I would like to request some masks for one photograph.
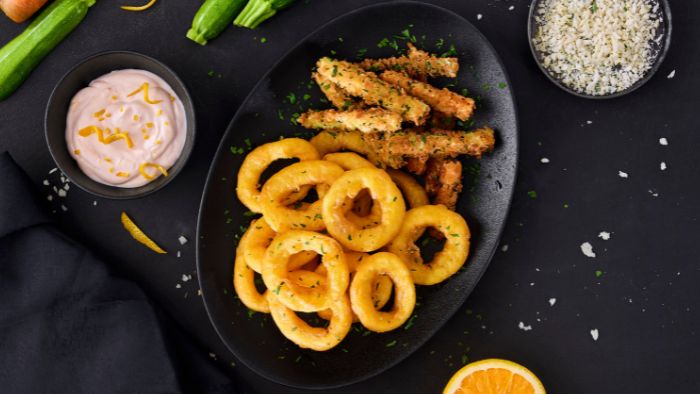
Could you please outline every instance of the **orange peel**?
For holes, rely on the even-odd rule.
[[[121,212],[121,222],[124,228],[135,240],[157,253],[162,254],[168,253],[158,245],[139,228],[125,212]]]

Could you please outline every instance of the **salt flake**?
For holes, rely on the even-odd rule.
[[[595,342],[596,341],[597,341],[599,337],[599,333],[598,329],[593,329],[591,330],[590,331],[591,336]]]
[[[626,178],[625,179],[629,177],[628,173],[622,171],[618,171],[618,176],[622,178]]]
[[[580,247],[583,254],[588,257],[593,258],[597,257],[595,256],[597,255],[593,252],[593,248],[592,245],[588,242],[583,242]]]
[[[548,301],[550,305],[550,306],[554,306],[557,300],[555,299],[557,298],[550,298]]]
[[[178,240],[182,246],[183,245],[186,244],[188,241],[189,240],[185,237],[181,235],[182,236],[179,236]]]
[[[524,331],[528,331],[532,330],[532,326],[530,325],[525,325],[524,322],[520,321],[518,325],[518,328]]]
[[[605,231],[601,231],[598,235],[598,237],[604,240],[608,240],[612,237],[611,236],[610,232]]]
[[[663,137],[662,136],[659,140],[659,144],[663,146],[667,146],[668,145],[668,141],[667,138]]]
[[[544,164],[546,164],[550,163],[550,160],[548,158],[544,157],[540,159],[540,162]]]
[[[483,17],[483,15],[481,14],[477,14],[477,20],[481,20]]]
[[[673,70],[668,74],[667,78],[670,79],[674,78],[676,73],[676,70],[675,69]]]
[[[660,170],[665,171],[667,168],[667,166],[665,162],[661,162],[660,165]]]

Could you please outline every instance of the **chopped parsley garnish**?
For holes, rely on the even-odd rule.
[[[600,270],[596,270],[595,273],[596,278],[598,278],[602,276],[603,274],[604,273]]]
[[[397,340],[393,340],[389,342],[384,346],[388,347],[392,347],[396,345],[397,344]]]
[[[598,6],[597,5],[596,0],[592,0],[590,8],[591,12],[596,12],[598,10]]]
[[[242,147],[230,146],[230,150],[232,154],[242,154],[244,153],[244,149]]]
[[[413,326],[414,322],[414,320],[418,317],[415,314],[411,316],[404,327],[405,330],[407,330]]]
[[[338,68],[337,65],[334,65],[332,71],[332,77],[335,77],[336,76],[338,72]]]
[[[527,193],[529,197],[535,199],[533,198],[537,198],[537,194],[536,191],[532,190],[531,191],[527,191],[529,192]]]
[[[501,89],[505,89],[507,86],[508,85],[504,82],[500,82],[498,85],[498,88]]]
[[[289,103],[291,104],[295,104],[297,100],[296,97],[296,95],[292,92],[290,92],[286,97]]]
[[[454,45],[455,44],[450,44],[448,51],[445,52],[440,55],[442,57],[453,57],[458,55],[457,51]]]
[[[356,58],[361,59],[365,56],[367,52],[367,48],[362,48],[357,51]]]
[[[266,37],[262,37],[260,40],[261,43],[265,43],[267,42],[267,38]]]

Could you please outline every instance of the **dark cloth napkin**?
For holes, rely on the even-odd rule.
[[[0,299],[0,393],[226,393],[233,392],[233,383],[154,306],[135,283],[111,275],[105,264],[80,245],[59,232],[41,210],[29,180],[8,155],[0,153]]]

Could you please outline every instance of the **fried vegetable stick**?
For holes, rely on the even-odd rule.
[[[406,164],[405,158],[417,158],[440,157],[453,158],[463,154],[479,158],[485,153],[493,150],[495,144],[494,131],[486,127],[469,132],[441,130],[432,130],[428,132],[421,132],[410,130],[389,134],[362,134],[363,140],[368,144],[369,148],[380,161],[380,163],[392,168],[399,168]]]
[[[362,103],[357,102],[335,83],[331,82],[317,73],[315,72],[311,75],[328,100],[338,109],[347,110],[363,107]]]
[[[429,84],[411,79],[406,74],[394,71],[384,71],[380,77],[385,81],[400,87],[405,90],[411,95],[420,99],[436,110],[449,116],[453,116],[463,121],[468,120],[472,115],[475,109],[475,102],[474,100],[451,91],[445,88],[439,89]]]
[[[447,57],[443,58],[434,56],[427,52],[417,49],[413,44],[409,43],[408,55],[404,56],[375,59],[366,59],[359,63],[359,66],[369,71],[377,72],[387,70],[401,71],[406,73],[412,77],[418,79],[422,79],[426,76],[435,77],[443,77],[456,78],[459,68],[459,60],[455,57]]]
[[[408,171],[414,174],[418,175],[422,175],[425,173],[428,159],[428,156],[422,156],[420,157],[407,157],[405,160],[405,166]]]
[[[456,208],[458,198],[463,188],[462,181],[462,165],[460,161],[454,159],[436,158],[432,158],[428,161],[425,176],[425,184],[426,190],[431,199],[431,203],[435,205],[441,204],[454,211]]]
[[[298,118],[298,122],[304,127],[314,129],[328,129],[357,130],[364,133],[377,132],[393,132],[401,129],[402,118],[399,114],[380,108],[370,108],[368,109],[357,109],[346,111],[340,111],[332,109],[320,111],[308,111],[304,113]]]
[[[430,107],[420,100],[404,93],[401,89],[383,81],[371,72],[366,72],[357,66],[346,61],[335,60],[325,57],[317,61],[317,72],[323,77],[336,84],[353,96],[359,97],[370,105],[380,106],[393,112],[400,114],[404,120],[412,122],[418,126],[425,122],[430,111]]]

